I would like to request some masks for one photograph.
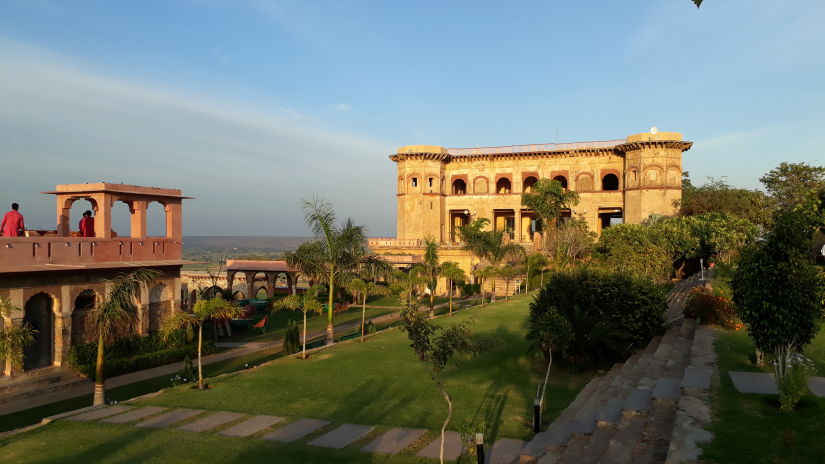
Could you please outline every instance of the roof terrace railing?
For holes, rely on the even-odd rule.
[[[615,139],[617,140],[564,143],[535,144],[525,145],[515,145],[491,147],[463,148],[448,148],[448,154],[455,156],[466,156],[492,154],[523,153],[540,152],[563,151],[589,149],[612,148],[618,145],[625,143],[625,139]]]

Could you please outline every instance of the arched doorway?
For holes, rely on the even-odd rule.
[[[524,179],[523,184],[523,192],[526,193],[532,193],[533,189],[533,186],[538,182],[537,178],[533,176],[529,176]]]
[[[34,343],[24,348],[24,370],[28,370],[41,367],[50,366],[52,362],[53,330],[54,325],[53,302],[53,298],[45,293],[38,293],[30,298],[25,305],[23,323],[29,324],[33,329],[37,331],[34,335]]]
[[[619,181],[618,177],[614,174],[606,174],[602,179],[602,190],[607,191],[614,191],[619,190]]]
[[[85,290],[76,297],[71,317],[71,344],[76,345],[89,342],[95,340],[95,332],[92,317],[92,312],[95,308],[96,304],[96,293],[92,290]]]
[[[566,177],[562,175],[558,175],[553,178],[553,180],[560,182],[562,186],[562,188],[567,189],[568,187],[568,182]]]
[[[163,284],[158,284],[150,290],[148,314],[149,324],[148,330],[151,332],[155,332],[160,330],[163,321],[165,310],[164,295],[167,287]]]

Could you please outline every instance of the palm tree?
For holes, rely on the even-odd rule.
[[[429,317],[434,318],[434,300],[439,276],[441,269],[439,262],[438,250],[439,244],[431,237],[425,237],[424,241],[425,247],[423,260],[421,264],[426,281],[426,286],[429,291]]]
[[[550,253],[549,246],[551,236],[554,234],[558,217],[562,209],[570,208],[578,204],[579,200],[579,195],[575,192],[565,189],[559,181],[547,179],[540,179],[533,187],[531,192],[524,193],[522,196],[522,205],[527,207],[533,211],[541,220],[544,225],[543,239],[545,253]]]
[[[310,312],[319,314],[323,314],[323,307],[318,300],[318,296],[325,286],[319,284],[315,284],[302,295],[290,295],[278,300],[273,303],[273,311],[280,310],[301,310],[303,314],[302,343],[302,359],[306,359],[307,321],[307,313]]]
[[[161,334],[164,339],[170,338],[174,332],[182,328],[191,327],[198,327],[198,345],[197,349],[198,369],[198,388],[202,390],[205,388],[203,378],[202,365],[203,325],[208,320],[226,319],[236,317],[242,313],[243,309],[217,295],[214,299],[200,300],[193,306],[191,313],[181,311],[174,314],[173,316],[166,320],[161,329]]]
[[[92,318],[98,333],[96,368],[93,405],[102,405],[105,401],[104,361],[105,351],[104,344],[131,324],[136,319],[137,309],[134,302],[142,284],[149,286],[161,276],[160,272],[150,269],[139,269],[126,274],[121,274],[108,282],[108,289],[102,302],[92,312]]]
[[[371,269],[379,264],[380,258],[369,254],[365,227],[354,224],[350,218],[340,225],[336,225],[336,216],[331,204],[316,198],[311,202],[303,200],[306,222],[313,232],[316,240],[302,244],[296,250],[285,253],[286,262],[291,266],[299,268],[309,279],[326,281],[328,288],[328,323],[326,331],[326,339],[328,344],[334,343],[333,308],[336,285],[342,282],[344,276],[364,268]]]
[[[23,348],[34,343],[34,335],[37,331],[32,328],[29,324],[24,323],[19,325],[0,326],[0,359],[6,359],[11,361],[12,365],[19,367],[23,365]],[[0,297],[0,323],[4,317],[10,317],[13,312],[21,311],[21,309],[13,305],[10,300],[4,297]]]
[[[448,261],[441,264],[441,275],[448,279],[449,309],[449,316],[452,317],[452,310],[453,288],[454,284],[466,282],[467,277],[465,271],[459,267],[459,265],[455,262]]]
[[[384,295],[389,294],[389,288],[383,285],[379,285],[373,282],[363,280],[359,278],[352,278],[347,284],[347,290],[356,295],[356,299],[360,297],[362,305],[361,336],[361,342],[364,342],[365,338],[365,312],[367,297],[374,295]]]
[[[525,292],[529,293],[530,287],[530,280],[532,273],[539,269],[543,272],[548,263],[547,258],[543,255],[539,253],[533,253],[525,257],[525,265],[527,274],[526,287]],[[543,278],[542,283],[543,285]]]
[[[488,252],[486,257],[493,270],[491,274],[492,280],[492,294],[491,301],[495,300],[496,284],[496,279],[502,265],[509,260],[517,258],[525,253],[524,247],[514,242],[505,242],[505,231],[501,229],[485,232],[488,242],[487,248]]]
[[[498,269],[497,274],[502,277],[505,281],[505,298],[509,300],[509,284],[511,280],[522,272],[520,268],[508,263],[502,266]]]

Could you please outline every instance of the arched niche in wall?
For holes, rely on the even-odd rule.
[[[473,184],[473,193],[478,194],[484,194],[489,193],[489,187],[488,178],[480,176],[475,178]]]

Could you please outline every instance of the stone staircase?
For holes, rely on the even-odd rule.
[[[680,318],[689,290],[700,283],[698,276],[679,282],[669,294],[667,318],[672,324],[664,335],[656,336],[643,350],[635,352],[626,362],[615,364],[605,375],[595,378],[583,388],[575,399],[545,431],[537,434],[527,443],[521,443],[520,452],[513,452],[519,445],[510,442],[494,444],[488,461],[492,464],[517,462],[549,464],[598,463],[662,463],[666,462],[679,406],[678,402],[685,389],[708,387],[710,376],[710,368],[691,366],[696,320]]]
[[[91,384],[90,380],[69,370],[56,367],[46,367],[32,372],[28,372],[14,377],[0,377],[0,414],[2,414],[3,406],[18,401],[67,389],[86,384]]]

